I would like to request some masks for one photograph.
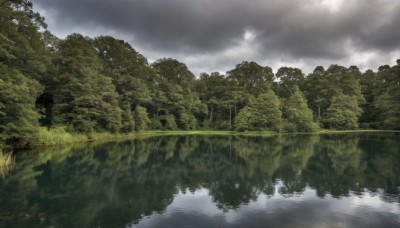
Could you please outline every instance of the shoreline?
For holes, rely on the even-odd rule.
[[[289,135],[311,135],[334,134],[357,133],[400,133],[400,130],[322,130],[315,132],[293,132],[287,133],[268,131],[250,131],[246,132],[215,130],[192,130],[188,131],[180,130],[175,131],[147,131],[124,134],[101,133],[97,133],[89,135],[85,135],[65,133],[63,134],[68,134],[69,140],[65,141],[56,141],[46,142],[46,139],[38,139],[36,143],[31,144],[29,147],[21,148],[14,148],[15,150],[20,151],[32,149],[37,148],[45,148],[50,147],[77,144],[95,142],[108,141],[130,139],[134,139],[138,137],[146,137],[169,136],[199,135],[230,136],[255,136],[253,137],[262,136]],[[56,138],[59,136],[55,135],[53,136]]]

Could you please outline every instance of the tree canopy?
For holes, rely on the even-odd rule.
[[[27,144],[36,137],[37,129],[61,127],[70,132],[88,134],[96,132],[126,133],[147,130],[177,130],[209,129],[251,131],[267,130],[276,131],[305,132],[317,131],[318,127],[340,129],[400,129],[400,59],[393,66],[387,65],[379,67],[377,71],[369,70],[362,72],[355,66],[346,67],[334,64],[326,68],[318,65],[313,72],[306,74],[300,69],[291,67],[281,67],[275,74],[271,67],[246,60],[224,74],[217,72],[203,73],[197,78],[185,64],[176,59],[162,58],[151,63],[127,42],[110,36],[87,37],[74,33],[63,39],[59,39],[46,30],[44,19],[32,9],[32,3],[25,0],[0,0],[0,143],[12,144],[19,143]]]

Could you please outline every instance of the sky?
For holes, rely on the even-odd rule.
[[[382,65],[394,65],[400,57],[400,1],[395,0],[234,0],[33,0],[34,10],[44,16],[51,32],[61,38],[75,32],[91,37],[110,35],[128,42],[151,62],[161,58],[173,58],[185,63],[194,74],[217,72],[224,73],[244,61],[254,61],[263,66],[271,66],[276,73],[278,68],[283,66],[298,67],[306,73],[312,72],[315,67],[320,65],[327,67],[332,64],[339,64],[345,66],[356,65],[362,70],[371,69],[375,70]]]

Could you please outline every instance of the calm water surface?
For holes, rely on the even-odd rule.
[[[6,177],[0,178],[0,227],[290,227],[400,227],[400,134],[344,134],[259,137],[201,136],[174,136],[154,137],[121,142],[45,149],[21,153],[16,156],[16,166]]]

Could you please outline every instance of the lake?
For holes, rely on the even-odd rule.
[[[390,133],[347,133],[341,134],[264,136],[260,137],[232,136],[165,136],[142,138],[125,141],[48,148],[17,153],[14,169],[4,177],[0,177],[0,227],[218,227],[400,227],[400,134]]]

